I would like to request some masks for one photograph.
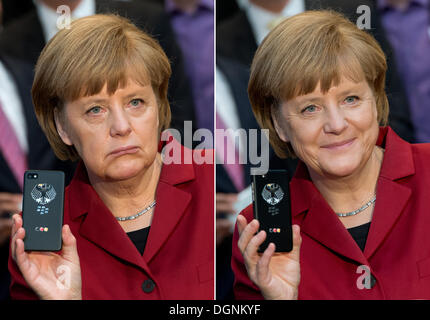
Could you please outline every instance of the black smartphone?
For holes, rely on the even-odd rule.
[[[265,175],[252,175],[252,182],[253,204],[254,216],[260,223],[259,231],[264,230],[267,235],[266,239],[260,246],[258,252],[263,252],[272,241],[276,247],[276,252],[287,252],[291,251],[293,246],[292,233],[291,211],[288,172],[285,170],[269,170]]]
[[[64,185],[65,177],[64,172],[60,171],[42,170],[26,170],[24,178],[23,211],[23,227],[25,230],[24,247],[26,251],[57,251],[61,250],[62,244],[62,231],[63,219],[64,197]]]

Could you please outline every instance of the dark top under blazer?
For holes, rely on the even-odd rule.
[[[138,251],[132,242],[90,184],[82,161],[71,183],[65,190],[64,224],[68,224],[77,241],[77,247],[80,260],[82,279],[82,299],[214,299],[214,210],[213,203],[214,195],[213,164],[163,164],[162,170],[156,192],[156,201],[151,228],[143,256]],[[11,292],[11,299],[37,299],[36,295],[27,285],[14,261],[9,256],[9,269],[12,277]],[[206,150],[213,159],[213,152]],[[180,146],[183,153],[187,148]]]
[[[301,271],[301,282],[299,286],[299,299],[430,299],[430,234],[427,229],[430,224],[429,204],[430,194],[430,144],[410,144],[397,136],[390,127],[381,128],[377,144],[386,149],[377,184],[376,194],[377,198],[364,252],[358,246],[326,201],[311,181],[305,164],[300,161],[294,177],[290,183],[292,214],[293,223],[301,226],[302,243],[300,255]],[[263,299],[259,290],[248,278],[241,254],[237,246],[238,233],[236,228],[233,243],[232,267],[235,274],[235,294],[237,299]],[[376,281],[371,289],[358,289],[357,282],[364,272],[357,273],[359,265],[367,265]],[[252,204],[242,212],[249,222],[253,219]]]

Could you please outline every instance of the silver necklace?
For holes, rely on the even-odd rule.
[[[357,214],[361,212],[373,204],[376,200],[376,195],[374,195],[371,200],[370,200],[360,208],[354,211],[349,212],[345,213],[336,213],[337,216],[341,217],[352,216]]]
[[[124,217],[115,217],[117,221],[122,221],[133,220],[137,218],[145,213],[151,209],[156,205],[156,201],[154,200],[150,205],[141,211],[136,214],[130,216]]]

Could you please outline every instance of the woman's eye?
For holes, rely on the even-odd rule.
[[[308,106],[302,110],[302,113],[307,112],[313,113],[314,112],[318,109],[317,108],[315,105],[312,105]]]
[[[346,98],[345,101],[346,103],[351,104],[356,103],[359,98],[356,96],[350,96]]]
[[[134,107],[140,106],[138,105],[144,102],[143,101],[142,99],[141,99],[134,99],[130,101],[130,105]]]
[[[101,107],[97,106],[95,106],[88,110],[88,113],[97,114],[98,114],[102,111]]]

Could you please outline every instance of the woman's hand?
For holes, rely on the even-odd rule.
[[[298,298],[298,288],[300,281],[300,248],[301,244],[300,227],[297,225],[293,225],[293,248],[291,252],[287,253],[275,253],[275,245],[271,242],[262,254],[257,252],[258,248],[264,241],[266,237],[265,231],[260,231],[256,236],[255,234],[258,230],[259,226],[259,222],[255,219],[248,224],[245,217],[238,215],[237,222],[239,234],[238,246],[244,258],[246,269],[251,280],[260,288],[261,292],[265,299],[278,300],[293,300]]]
[[[42,300],[77,300],[82,299],[81,288],[81,274],[79,257],[77,252],[76,241],[68,225],[64,225],[62,231],[62,238],[63,242],[61,254],[57,254],[52,252],[25,252],[23,240],[25,236],[25,231],[22,227],[22,217],[17,213],[13,217],[11,248],[12,257],[17,264],[26,282]]]

